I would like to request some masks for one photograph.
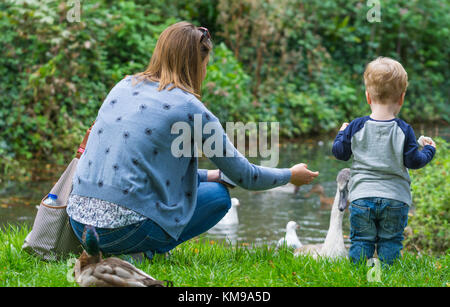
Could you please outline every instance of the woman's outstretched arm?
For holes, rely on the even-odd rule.
[[[310,183],[314,178],[318,176],[318,172],[313,172],[307,169],[306,164],[298,164],[290,168],[275,168],[260,166],[251,163],[236,149],[227,136],[218,119],[197,99],[192,99],[189,108],[189,114],[193,116],[197,115],[201,115],[202,123],[201,122],[202,145],[214,143],[214,147],[211,151],[215,154],[208,153],[208,148],[202,147],[202,152],[229,178],[238,185],[246,189],[253,190],[263,190],[286,184],[290,182],[296,185],[300,185]],[[216,146],[221,146],[222,150],[218,152]],[[211,142],[208,138],[213,138],[216,142]],[[211,131],[205,135],[204,131]],[[194,128],[193,122],[191,122],[192,128]],[[215,173],[211,173],[211,179]],[[206,130],[204,125],[208,125]]]

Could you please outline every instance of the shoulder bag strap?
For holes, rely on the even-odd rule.
[[[85,151],[86,146],[89,136],[90,133],[92,128],[95,123],[95,121],[94,121],[90,128],[87,131],[83,139],[83,140],[79,146],[79,147],[76,154],[76,158],[78,158],[79,159],[84,151]]]

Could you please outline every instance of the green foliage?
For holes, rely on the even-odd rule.
[[[251,93],[249,90],[250,82],[250,78],[243,70],[241,66],[236,60],[231,53],[223,43],[215,46],[208,68],[207,75],[204,84],[202,100],[213,113],[223,122],[239,120],[243,122],[253,120],[251,112]]]
[[[0,47],[7,56],[0,59],[0,89],[5,95],[0,116],[0,123],[4,128],[0,133],[2,140],[1,150],[9,156],[41,159],[45,156],[61,157],[58,153],[68,151],[73,154],[75,144],[79,141],[83,134],[82,130],[93,120],[98,109],[109,88],[126,74],[143,68],[156,42],[158,33],[173,21],[150,15],[146,23],[142,22],[145,13],[131,2],[119,2],[113,6],[105,2],[95,4],[83,3],[83,17],[81,22],[68,22],[65,17],[69,8],[54,1],[18,1],[2,3],[0,30],[5,34],[0,41]],[[135,20],[135,16],[141,19]]]
[[[399,60],[408,72],[410,84],[407,92],[405,105],[400,116],[408,121],[450,120],[450,110],[447,105],[450,75],[448,69],[450,44],[448,39],[450,24],[450,2],[435,0],[420,1],[390,0],[381,2],[381,22],[369,23],[365,17],[370,8],[365,1],[353,0],[324,1],[272,0],[261,1],[251,0],[220,0],[218,6],[219,14],[218,21],[223,27],[219,35],[227,44],[252,78],[252,91],[261,104],[260,114],[269,108],[279,120],[286,135],[328,131],[336,128],[343,122],[366,114],[370,111],[365,102],[362,74],[367,63],[379,56],[388,56]]]
[[[266,245],[248,247],[243,245],[232,246],[226,243],[209,241],[199,237],[177,246],[169,257],[157,254],[151,263],[147,260],[134,264],[140,269],[160,280],[172,280],[175,287],[202,286],[223,286],[227,287],[254,286],[274,287],[287,286],[293,287],[330,286],[336,287],[351,286],[408,286],[443,287],[448,286],[450,254],[445,255],[438,259],[425,255],[421,257],[407,253],[390,267],[381,269],[381,282],[368,282],[367,275],[369,268],[365,265],[355,265],[346,259],[335,260],[323,259],[315,260],[308,256],[294,257],[291,250],[283,249],[276,251],[271,247]],[[77,255],[70,260],[54,262],[44,262],[20,249],[29,227],[10,227],[0,231],[0,286],[78,286],[70,277]]]
[[[412,171],[412,182],[413,204],[415,208],[414,214],[409,221],[409,225],[412,230],[412,234],[407,237],[406,244],[415,249],[428,253],[437,253],[448,252],[450,248],[449,244],[450,240],[449,226],[450,216],[450,144],[441,139],[436,139],[437,149],[436,155],[431,164],[419,170]]]

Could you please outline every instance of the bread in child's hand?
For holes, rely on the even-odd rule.
[[[425,146],[424,141],[432,142],[431,141],[433,140],[429,137],[427,137],[422,135],[422,136],[419,137],[418,141],[417,141],[420,146],[423,147]]]

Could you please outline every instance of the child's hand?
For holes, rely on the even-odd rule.
[[[340,129],[340,131],[346,130],[344,129],[350,124],[348,123],[343,123]]]
[[[430,138],[429,139],[425,139],[423,142],[424,146],[427,145],[429,145],[435,148],[436,148],[436,145],[434,141]]]
[[[418,140],[419,145],[423,147],[427,145],[429,145],[435,148],[436,148],[436,144],[435,143],[430,137],[426,137],[422,135]]]

